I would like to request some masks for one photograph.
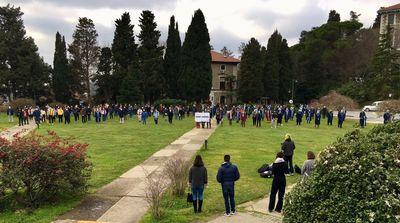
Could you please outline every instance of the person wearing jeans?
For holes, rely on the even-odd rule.
[[[201,155],[197,155],[195,158],[193,166],[190,168],[189,175],[189,185],[192,191],[193,201],[194,213],[201,213],[202,211],[203,199],[203,195],[204,189],[208,182],[207,174],[207,170],[204,166]]]
[[[239,180],[240,176],[237,166],[232,164],[230,161],[230,156],[225,154],[224,158],[224,162],[221,166],[218,171],[217,177],[217,181],[222,184],[221,185],[225,204],[225,211],[226,209],[225,216],[227,216],[234,215],[236,211],[235,206],[235,201],[234,197],[235,193],[234,188],[235,181]]]

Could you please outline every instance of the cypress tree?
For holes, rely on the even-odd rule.
[[[268,41],[266,54],[266,58],[265,65],[263,73],[263,79],[265,95],[274,101],[279,101],[279,96],[280,72],[281,68],[280,61],[280,51],[282,39],[281,35],[276,30],[271,36]]]
[[[144,95],[144,100],[151,103],[158,99],[162,96],[163,92],[163,88],[165,87],[165,82],[163,74],[163,47],[159,46],[159,38],[161,35],[159,30],[156,30],[157,26],[156,22],[154,20],[154,14],[150,11],[146,10],[141,13],[139,21],[141,30],[138,36],[141,44],[138,49],[139,61],[139,66],[141,89]]]
[[[96,98],[98,102],[106,102],[110,103],[112,98],[113,92],[113,86],[109,83],[112,83],[113,78],[111,74],[112,74],[112,56],[111,49],[108,47],[103,47],[101,50],[101,54],[99,60],[98,69],[94,78],[95,83],[98,87],[97,91]]]
[[[121,86],[119,90],[118,101],[119,103],[132,104],[141,104],[143,101],[143,94],[140,88],[139,73],[137,62],[135,62],[128,68],[128,72],[127,74],[124,78],[122,82]]]
[[[238,74],[238,95],[240,100],[244,102],[255,102],[259,100],[263,96],[264,92],[262,77],[262,62],[261,47],[259,43],[255,38],[251,38],[250,40],[243,49],[241,60],[241,65],[240,70]]]
[[[122,14],[121,18],[115,21],[115,28],[114,37],[112,45],[112,56],[114,65],[113,66],[113,81],[109,83],[112,85],[113,93],[112,99],[115,100],[118,94],[118,91],[123,81],[125,76],[127,76],[129,66],[136,60],[137,62],[137,46],[135,43],[135,38],[133,29],[135,27],[131,23],[130,13],[126,12]]]
[[[182,66],[179,81],[179,87],[181,90],[181,95],[184,99],[198,101],[208,99],[212,84],[211,57],[210,52],[211,48],[209,43],[210,39],[204,16],[201,10],[199,9],[195,11],[195,12],[190,25],[189,25],[182,48]]]
[[[164,63],[165,75],[167,91],[167,95],[171,98],[178,98],[179,94],[179,88],[177,83],[180,71],[181,61],[181,41],[179,33],[178,24],[175,20],[174,15],[170,19],[170,23],[168,32],[167,45],[165,55]]]
[[[279,56],[280,65],[279,86],[279,100],[282,102],[287,102],[291,97],[292,86],[292,82],[294,77],[293,74],[293,63],[291,57],[289,48],[286,39],[283,39],[281,43],[280,51]]]
[[[53,62],[53,68],[52,85],[55,98],[58,102],[68,103],[71,98],[70,89],[70,81],[68,67],[68,61],[66,51],[66,45],[64,36],[61,36],[59,32],[56,33],[55,50]]]

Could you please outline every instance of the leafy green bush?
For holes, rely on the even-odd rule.
[[[38,207],[42,203],[48,201],[54,201],[62,195],[72,195],[86,191],[87,186],[87,182],[91,174],[91,164],[87,158],[86,151],[87,145],[73,142],[71,139],[62,139],[52,132],[47,136],[43,136],[36,134],[31,134],[25,137],[20,137],[16,136],[12,142],[0,138],[0,162],[1,166],[0,175],[0,191],[3,196],[2,202],[10,201],[11,204],[16,202],[20,205],[27,207],[34,208]]]
[[[367,134],[362,134],[359,130],[349,133],[325,149],[318,157],[314,171],[310,177],[298,183],[286,197],[285,206],[284,222],[289,223],[301,222],[350,223],[380,222],[391,223],[400,222],[400,121],[390,124],[376,127]]]

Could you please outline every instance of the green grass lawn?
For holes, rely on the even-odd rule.
[[[90,182],[90,187],[89,191],[93,193],[100,187],[110,182],[131,168],[139,164],[157,151],[170,143],[180,136],[194,127],[194,121],[192,117],[184,119],[183,121],[176,121],[171,125],[160,117],[160,122],[158,126],[155,126],[153,120],[150,118],[147,125],[140,124],[137,119],[129,120],[124,124],[118,124],[118,118],[96,126],[93,120],[89,124],[75,123],[73,120],[71,125],[57,124],[50,126],[47,124],[43,124],[38,131],[42,134],[47,134],[47,130],[53,130],[63,137],[73,136],[80,142],[89,143],[88,154],[93,165],[93,173]],[[0,214],[0,222],[43,223],[52,221],[59,215],[73,208],[82,198],[67,198],[56,204],[41,207],[32,214],[28,214],[24,211],[9,211]]]
[[[6,114],[5,113],[1,113],[0,116],[0,131],[4,130],[8,128],[18,124],[18,120],[14,115],[14,122],[8,122],[8,118]]]
[[[204,209],[204,213],[199,215],[194,215],[192,208],[186,202],[186,198],[173,198],[167,192],[163,200],[163,208],[165,212],[163,219],[158,221],[152,218],[148,212],[142,221],[146,223],[153,222],[172,222],[176,223],[181,222],[203,222],[216,215],[224,213],[224,204],[220,186],[216,180],[216,174],[225,154],[230,154],[233,163],[237,165],[241,175],[241,179],[237,182],[235,191],[237,204],[242,203],[262,197],[269,194],[272,180],[260,178],[256,171],[263,163],[272,163],[275,159],[276,153],[280,150],[280,146],[286,133],[290,133],[296,145],[294,159],[294,163],[301,166],[306,159],[306,153],[310,150],[317,153],[337,138],[343,135],[354,128],[355,121],[346,120],[343,129],[338,129],[335,125],[327,127],[325,119],[319,129],[314,128],[312,124],[305,123],[301,126],[297,126],[292,122],[276,129],[271,129],[270,124],[264,123],[262,128],[254,128],[251,124],[244,128],[235,123],[231,126],[224,123],[224,127],[219,127],[216,131],[209,139],[209,148],[206,150],[202,149],[199,153],[202,157],[208,170],[209,184],[205,191]],[[299,176],[287,177],[288,185],[295,183],[299,178]],[[371,129],[373,125],[369,124],[365,130]]]

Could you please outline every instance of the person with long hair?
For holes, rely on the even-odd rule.
[[[204,165],[202,158],[200,155],[196,155],[193,165],[190,169],[189,174],[189,184],[192,192],[194,213],[201,213],[202,211],[203,199],[203,195],[204,189],[208,182],[207,171],[207,170]]]
[[[289,173],[288,172],[288,167],[283,158],[284,158],[284,153],[282,152],[278,152],[276,156],[276,159],[273,164],[272,167],[273,180],[271,190],[269,204],[268,208],[269,212],[275,211],[279,213],[282,211],[284,197],[286,184],[286,179],[285,174]],[[276,195],[278,192],[278,201],[276,205],[275,206]]]
[[[303,177],[307,177],[311,175],[312,170],[314,169],[315,163],[315,155],[312,151],[308,151],[307,154],[307,159],[303,164],[301,171],[301,173]]]
[[[294,171],[293,164],[293,157],[295,148],[295,144],[293,140],[291,138],[290,134],[286,134],[285,137],[285,141],[282,143],[281,150],[284,154],[284,159],[289,167],[289,171],[290,175],[293,175]]]

